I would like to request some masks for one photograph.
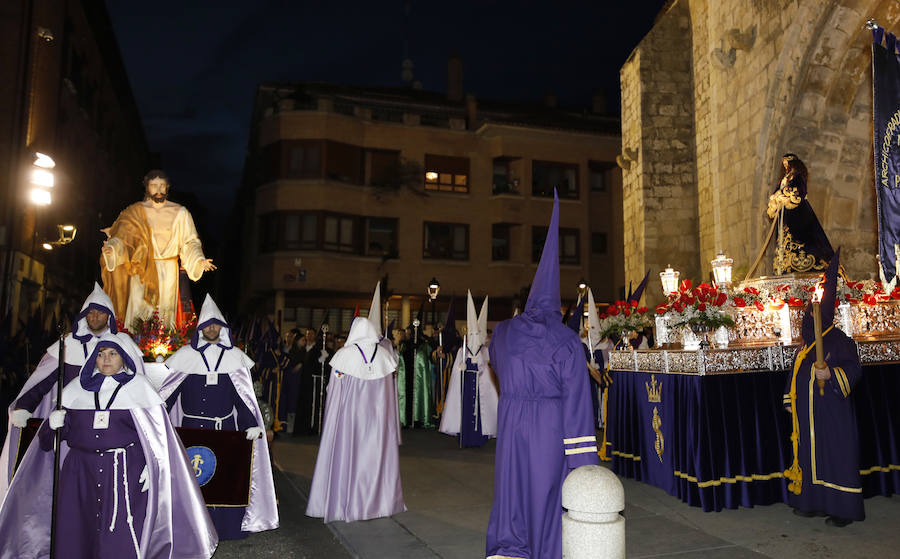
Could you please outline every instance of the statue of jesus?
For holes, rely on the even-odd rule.
[[[125,328],[134,328],[136,319],[148,319],[156,310],[164,324],[175,327],[179,280],[179,263],[192,281],[198,281],[204,272],[216,270],[213,260],[205,258],[192,217],[186,208],[167,199],[170,183],[168,176],[161,170],[152,170],[144,177],[145,199],[125,207],[111,227],[102,230],[108,237],[101,250],[101,273],[105,290],[112,300],[116,316],[124,317]]]

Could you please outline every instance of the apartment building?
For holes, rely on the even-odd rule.
[[[490,321],[504,320],[523,304],[540,256],[550,215],[554,187],[559,191],[561,288],[564,304],[576,298],[579,280],[588,282],[599,301],[617,298],[624,286],[621,209],[621,172],[614,162],[621,146],[619,120],[590,109],[560,109],[552,96],[535,105],[479,99],[464,94],[452,71],[447,95],[413,88],[378,88],[314,82],[260,84],[256,93],[244,183],[238,198],[242,213],[240,311],[268,315],[282,327],[319,325],[326,317],[336,331],[347,330],[356,304],[366,311],[377,280],[386,280],[388,317],[405,326],[424,303],[425,322],[442,321],[452,295],[456,297],[456,318],[464,319],[466,289],[478,299],[490,294]],[[442,286],[433,306],[425,290],[433,277]]]

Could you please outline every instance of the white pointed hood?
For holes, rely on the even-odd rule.
[[[594,348],[596,349],[601,340],[601,336],[600,321],[592,291],[589,288],[588,293],[588,334],[590,337],[590,341]]]
[[[470,290],[467,293],[467,320],[466,345],[471,353],[475,354],[486,341],[487,327],[487,316],[488,296],[485,297],[480,314],[476,314],[474,302]]]
[[[373,325],[379,338],[383,336],[382,329],[381,305],[380,286],[380,280],[376,285],[369,311],[368,319]]]
[[[108,329],[99,335],[101,336],[105,333],[117,334],[116,318],[114,313],[112,301],[99,284],[95,282],[93,290],[85,300],[78,315],[75,319],[72,333],[66,336],[66,362],[70,364],[82,365],[92,350],[99,336],[94,334],[88,327],[86,316],[90,310],[94,309],[109,314]],[[58,360],[59,345],[55,343],[47,348],[47,354]]]
[[[367,317],[356,317],[351,324],[351,328],[344,346],[336,352],[329,363],[332,370],[365,380],[374,380],[382,378],[394,372],[397,368],[397,361],[393,352],[386,349],[383,345],[379,343],[380,337],[375,326]]]
[[[166,365],[171,370],[195,374],[205,374],[209,372],[230,373],[242,368],[250,369],[255,364],[241,349],[234,346],[231,336],[231,330],[220,310],[208,293],[202,305],[197,327],[191,339],[190,345],[182,347],[166,360]],[[209,342],[202,335],[202,329],[212,324],[217,324],[221,327],[218,342]]]

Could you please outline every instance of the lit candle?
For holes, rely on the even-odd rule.
[[[815,369],[824,369],[826,365],[824,358],[824,351],[822,339],[822,325],[820,305],[824,290],[822,284],[818,284],[813,296],[813,317],[815,336],[816,360],[814,365]],[[820,396],[824,396],[824,391],[825,379],[817,379]]]

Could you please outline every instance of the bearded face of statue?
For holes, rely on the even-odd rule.
[[[147,182],[146,196],[156,204],[161,204],[166,201],[169,187],[168,182],[162,178],[154,178]]]

